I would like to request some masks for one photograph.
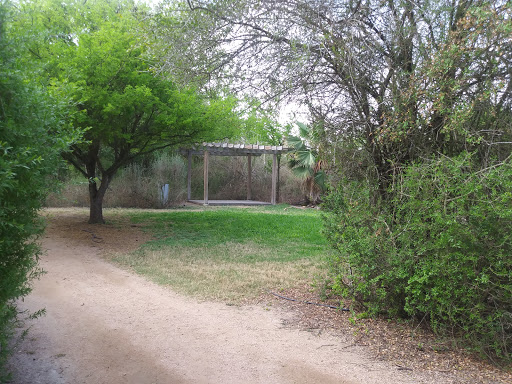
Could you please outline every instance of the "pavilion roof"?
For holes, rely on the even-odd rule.
[[[292,148],[281,146],[262,145],[244,144],[216,143],[202,143],[202,144],[194,146],[190,148],[182,148],[180,153],[186,154],[190,153],[193,155],[203,155],[206,150],[212,155],[223,156],[245,156],[250,155],[259,156],[265,154],[283,154],[292,150]]]

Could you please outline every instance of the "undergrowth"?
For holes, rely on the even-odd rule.
[[[338,252],[330,270],[334,280],[333,288],[340,294],[354,298],[371,314],[383,314],[396,317],[414,317],[427,320],[438,334],[450,335],[467,347],[483,354],[496,362],[512,363],[512,164],[509,160],[486,169],[474,169],[471,155],[465,154],[455,159],[443,158],[410,166],[398,176],[389,194],[393,200],[374,204],[372,187],[360,182],[346,182],[330,195],[325,204],[326,233],[330,243]]]

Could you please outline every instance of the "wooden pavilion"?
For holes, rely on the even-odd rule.
[[[187,198],[189,202],[206,205],[261,205],[276,204],[277,181],[277,155],[290,151],[290,148],[279,146],[255,145],[239,144],[217,143],[205,143],[188,149],[183,149],[180,151],[188,157],[187,178]],[[248,162],[247,195],[247,200],[209,200],[208,195],[208,183],[209,161],[209,156],[248,156]],[[252,156],[260,156],[264,154],[272,155],[272,185],[270,198],[270,202],[256,201],[252,200]],[[192,156],[199,156],[203,157],[204,176],[204,191],[203,200],[191,200],[191,180]]]

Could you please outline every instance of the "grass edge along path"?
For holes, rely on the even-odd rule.
[[[155,237],[136,251],[124,254],[115,254],[110,258],[115,262],[131,269],[157,283],[171,287],[175,291],[201,299],[223,301],[235,303],[256,298],[267,289],[280,290],[312,282],[324,271],[327,257],[331,251],[321,232],[322,226],[321,214],[318,210],[302,209],[279,205],[274,207],[242,208],[209,207],[204,209],[185,209],[156,212],[135,211],[127,213],[132,221]]]

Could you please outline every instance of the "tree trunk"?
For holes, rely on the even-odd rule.
[[[104,194],[101,194],[97,188],[95,183],[89,183],[89,187],[90,209],[89,224],[98,224],[96,223],[104,224],[105,222],[103,215],[102,208]]]
[[[111,177],[104,175],[104,176],[99,188],[97,186],[96,182],[90,182],[89,186],[90,208],[89,224],[104,224],[105,222],[103,215],[103,200],[104,196],[109,184]]]

